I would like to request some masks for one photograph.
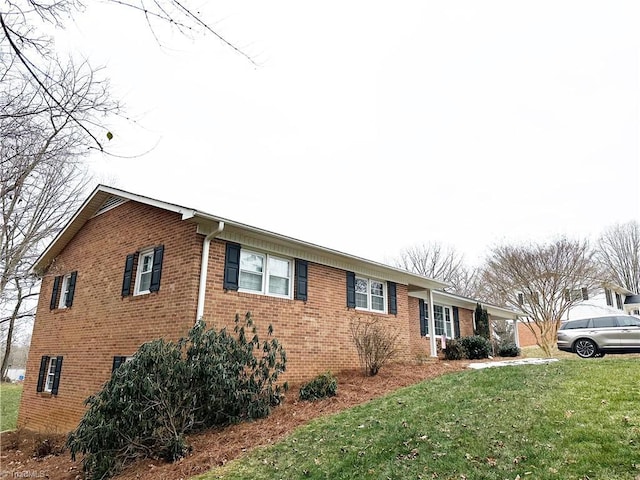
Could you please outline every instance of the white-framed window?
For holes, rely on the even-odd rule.
[[[154,250],[151,249],[140,252],[138,259],[138,263],[135,282],[134,295],[146,294],[150,292],[150,288],[152,275],[154,255]]]
[[[51,357],[47,368],[45,385],[44,386],[44,392],[51,392],[53,387],[58,359],[57,357]]]
[[[385,282],[373,279],[361,277],[355,277],[355,290],[356,308],[358,309],[384,313],[386,310],[386,295],[387,295]]]
[[[58,308],[67,308],[67,303],[70,293],[71,278],[71,274],[63,276],[61,284],[60,296],[59,301]]]
[[[435,335],[438,336],[445,336],[448,338],[453,338],[453,330],[452,313],[450,307],[438,305],[434,304],[434,313]]]
[[[240,253],[240,267],[238,285],[240,291],[255,293],[286,298],[290,298],[292,294],[293,264],[292,260],[263,253],[242,249]]]

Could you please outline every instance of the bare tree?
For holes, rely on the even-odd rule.
[[[537,343],[547,356],[551,356],[560,322],[569,309],[600,286],[597,266],[593,259],[594,254],[586,241],[570,240],[563,238],[548,244],[534,244],[523,246],[513,246],[509,245],[494,247],[490,253],[482,272],[483,297],[492,303],[509,306],[523,312],[528,317],[524,324],[535,336]]]
[[[91,146],[104,151],[104,138],[111,140],[112,134],[106,130],[103,124],[91,121],[68,107],[68,98],[61,96],[59,90],[51,87],[61,77],[50,74],[49,59],[56,56],[52,39],[44,33],[46,29],[54,28],[61,29],[85,8],[83,3],[77,0],[7,0],[0,5],[0,66],[4,71],[2,82],[3,89],[13,77],[28,78],[45,98],[45,104],[56,110],[60,111],[92,140]],[[212,34],[224,44],[256,65],[252,58],[223,37],[200,17],[199,12],[188,7],[187,3],[176,0],[158,0],[151,2],[120,0],[106,0],[111,3],[131,10],[140,14],[159,44],[161,39],[157,33],[160,26],[167,26],[185,35],[201,32]],[[7,112],[0,112],[0,117],[7,116]],[[94,68],[88,69],[95,74],[98,70]]]
[[[37,294],[37,284],[28,272],[44,246],[59,230],[76,209],[85,185],[85,175],[81,162],[91,140],[89,134],[71,116],[86,122],[95,122],[98,116],[115,108],[107,97],[104,83],[94,81],[93,72],[84,64],[77,67],[72,64],[62,65],[52,61],[46,79],[48,92],[55,92],[60,104],[52,104],[48,94],[29,75],[6,71],[0,92],[0,195],[0,311],[1,323],[8,323],[6,346],[1,374],[5,376],[16,322],[32,316],[33,302],[29,300]]]
[[[430,278],[434,278],[452,284],[444,290],[461,295],[473,297],[477,290],[476,280],[477,274],[475,269],[467,267],[464,263],[464,257],[452,247],[433,242],[415,245],[402,250],[398,258],[394,260],[394,264],[398,267]]]
[[[605,230],[599,238],[596,251],[596,257],[604,271],[615,283],[635,293],[640,293],[640,224],[636,221],[631,221],[627,223],[614,225]]]

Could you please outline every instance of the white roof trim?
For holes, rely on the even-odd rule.
[[[230,235],[247,235],[255,240],[268,239],[270,244],[276,244],[312,255],[309,260],[342,268],[348,267],[357,273],[370,274],[374,272],[388,280],[403,284],[409,284],[428,289],[434,289],[446,287],[448,283],[416,274],[394,267],[286,236],[182,206],[162,201],[103,185],[98,185],[67,224],[59,233],[34,264],[32,271],[42,274],[70,240],[99,208],[108,197],[115,196],[180,214],[183,220],[206,224],[224,222],[226,226],[221,238],[226,238]],[[300,252],[300,257],[305,258],[304,254]]]

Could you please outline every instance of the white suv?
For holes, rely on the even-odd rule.
[[[588,318],[563,322],[557,333],[557,345],[559,350],[574,352],[584,358],[602,356],[606,353],[629,353],[640,352],[640,318],[632,315],[609,315],[607,316]]]

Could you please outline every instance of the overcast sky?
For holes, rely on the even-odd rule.
[[[388,261],[409,245],[432,241],[455,246],[470,263],[479,263],[488,248],[499,242],[544,241],[559,235],[594,237],[612,223],[640,219],[639,114],[640,2],[602,1],[385,1],[263,2],[237,0],[205,3],[201,14],[217,31],[256,60],[258,68],[211,36],[185,39],[160,31],[161,47],[140,17],[115,5],[94,5],[59,39],[106,68],[116,95],[123,99],[134,124],[112,121],[110,149],[125,156],[147,153],[128,160],[94,154],[91,164],[103,183],[180,204],[373,260]]]

